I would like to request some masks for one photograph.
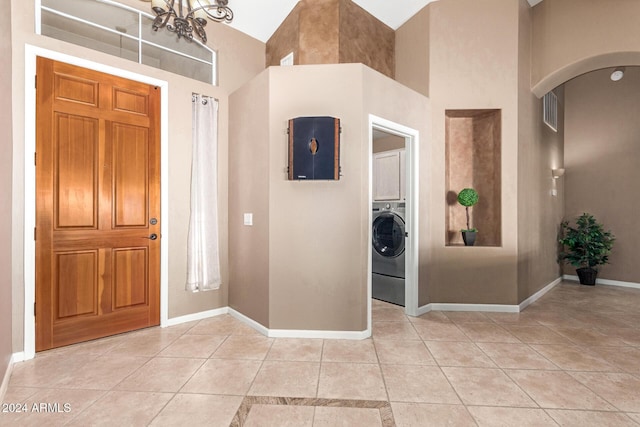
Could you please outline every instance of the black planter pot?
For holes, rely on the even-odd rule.
[[[475,241],[477,232],[475,231],[461,231],[462,235],[465,246],[474,246]]]
[[[580,284],[585,285],[594,286],[596,282],[597,273],[599,273],[595,269],[588,267],[580,268],[576,269]]]

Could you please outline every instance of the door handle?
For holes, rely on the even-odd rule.
[[[156,240],[158,238],[157,234],[154,233],[147,237],[143,237],[151,240]]]

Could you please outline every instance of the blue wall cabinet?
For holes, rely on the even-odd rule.
[[[300,117],[289,120],[288,175],[288,180],[338,180],[340,175],[340,119],[331,117]]]

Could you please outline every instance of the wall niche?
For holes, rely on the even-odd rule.
[[[466,228],[466,215],[465,208],[457,203],[457,194],[461,189],[471,187],[479,193],[479,203],[470,209],[470,226],[478,229],[475,246],[501,246],[501,109],[480,109],[478,110],[445,110],[446,168],[446,231],[445,242],[447,246],[464,245],[460,231]]]

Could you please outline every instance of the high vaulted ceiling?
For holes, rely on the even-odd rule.
[[[296,5],[299,0],[278,0],[274,1],[256,0],[229,0],[229,7],[234,11],[234,19],[231,26],[261,41],[266,42]],[[357,4],[395,30],[425,6],[434,0],[396,0],[392,2],[380,0],[352,0]]]
[[[266,42],[287,16],[298,2],[298,0],[277,0],[273,1],[257,0],[229,0],[229,5],[234,13],[234,19],[231,26],[261,41]],[[437,0],[352,0],[357,4],[379,19],[394,30],[398,28],[429,3]],[[543,0],[528,0],[529,4],[533,6]]]

